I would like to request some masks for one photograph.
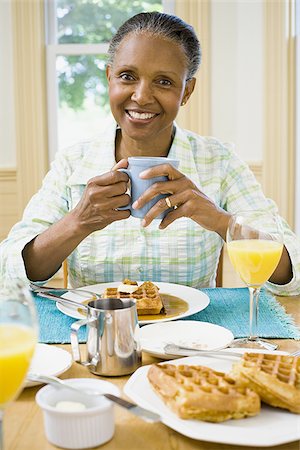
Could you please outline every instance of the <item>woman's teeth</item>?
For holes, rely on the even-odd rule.
[[[139,113],[135,111],[128,111],[129,116],[135,119],[139,119],[141,120],[150,119],[152,118],[156,115],[152,113]]]

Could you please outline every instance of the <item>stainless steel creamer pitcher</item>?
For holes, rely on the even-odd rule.
[[[122,300],[115,298],[108,298],[99,300],[89,301],[87,309],[87,318],[78,321],[72,324],[71,329],[71,341],[73,356],[75,361],[88,367],[91,372],[98,375],[107,376],[119,376],[133,373],[141,364],[141,349],[139,337],[139,327],[136,306],[135,302],[129,299]],[[87,325],[87,340],[86,344],[87,352],[87,361],[82,361],[79,345],[78,336],[78,331],[83,325]]]

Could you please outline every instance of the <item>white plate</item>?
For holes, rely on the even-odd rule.
[[[300,415],[294,414],[287,411],[263,405],[260,414],[254,417],[250,417],[245,419],[231,420],[217,424],[194,420],[184,420],[177,417],[164,403],[157,394],[153,391],[147,378],[147,373],[150,366],[143,366],[136,371],[129,379],[124,388],[124,393],[130,397],[137,404],[161,415],[163,423],[178,432],[193,439],[234,445],[262,447],[275,446],[300,439]],[[203,365],[210,367],[215,370],[228,372],[236,359],[228,357],[223,359],[217,358],[212,358],[195,356],[175,360],[171,363],[176,365],[180,364]]]
[[[204,293],[196,289],[186,286],[176,284],[160,282],[154,282],[160,290],[160,294],[167,294],[176,296],[188,303],[188,311],[174,317],[170,317],[163,319],[144,320],[140,318],[139,323],[144,324],[159,322],[160,323],[178,319],[192,315],[206,308],[210,301],[208,296]],[[110,282],[108,283],[104,283],[87,286],[77,289],[88,290],[100,294],[102,294],[107,287],[116,287],[120,285],[120,282]],[[69,316],[74,318],[81,319],[84,317],[78,310],[67,305],[57,304],[57,307],[60,311]],[[86,300],[83,296],[79,296],[72,292],[68,292],[62,296],[62,297],[74,300],[78,302],[82,302]]]
[[[222,349],[229,345],[233,341],[234,337],[231,331],[223,327],[213,324],[205,322],[185,320],[186,321],[177,321],[173,322],[157,323],[145,326],[140,329],[140,338],[143,351],[163,359],[174,359],[179,357],[177,356],[166,354],[163,347],[168,343],[205,350]]]
[[[72,363],[72,357],[70,353],[65,350],[52,345],[38,343],[36,347],[35,352],[28,372],[37,373],[42,375],[46,375],[59,376],[71,367]],[[30,387],[42,384],[38,382],[33,382],[28,380],[25,383],[25,387]]]

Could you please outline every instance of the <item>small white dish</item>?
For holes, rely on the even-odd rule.
[[[89,396],[80,391],[76,392],[65,388],[58,388],[48,385],[39,390],[36,396],[36,402],[43,411],[45,432],[47,440],[56,446],[68,449],[82,449],[96,447],[103,444],[108,441],[113,437],[115,428],[114,413],[114,404],[101,395]],[[83,389],[101,391],[119,396],[120,393],[117,387],[106,381],[87,378],[83,379],[78,378],[65,380],[65,382],[85,391]],[[62,402],[74,402],[85,405],[86,409],[79,411],[61,410],[56,407],[57,403]]]
[[[140,330],[140,340],[143,351],[161,359],[174,359],[180,357],[165,353],[164,346],[170,343],[186,347],[192,347],[201,350],[217,350],[222,349],[230,345],[234,338],[231,331],[221,326],[205,322],[184,320],[186,321],[179,321],[159,323],[143,326]]]
[[[35,352],[28,372],[37,373],[42,375],[46,375],[59,376],[71,367],[72,363],[72,357],[70,353],[65,350],[55,346],[46,344],[38,343],[36,346]],[[29,387],[36,386],[42,383],[26,380],[24,388]]]
[[[139,323],[140,325],[152,323],[161,323],[175,320],[192,315],[203,310],[209,305],[210,301],[208,295],[198,289],[187,286],[171,283],[159,282],[155,282],[160,291],[160,294],[165,294],[174,296],[179,298],[187,303],[188,309],[176,316],[172,316],[164,318],[157,318],[146,319],[146,316],[139,316]],[[60,312],[77,319],[81,319],[85,317],[78,309],[71,306],[57,303],[56,305]],[[86,286],[78,289],[87,290],[94,292],[101,295],[107,287],[118,287],[121,282],[110,282],[108,283],[104,283]],[[87,300],[83,297],[78,297],[75,292],[68,292],[61,297],[81,302]]]

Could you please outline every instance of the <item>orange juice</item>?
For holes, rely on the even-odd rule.
[[[253,239],[245,239],[243,240],[235,240],[228,243],[227,246],[229,257],[235,269],[239,274],[242,280],[248,285],[255,286],[259,286],[265,283],[270,277],[276,268],[280,260],[283,248],[283,244],[276,241]]]
[[[20,388],[28,370],[34,350],[36,341],[36,335],[33,329],[21,325],[9,324],[0,324],[0,408],[4,406],[7,402],[11,400],[17,395],[19,388]]]

